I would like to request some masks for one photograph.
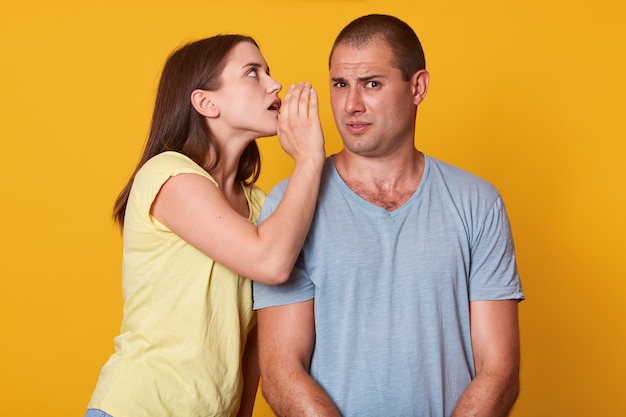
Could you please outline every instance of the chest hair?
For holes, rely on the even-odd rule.
[[[350,189],[362,198],[370,203],[383,208],[388,211],[393,211],[397,209],[407,202],[416,191],[419,185],[419,182],[395,188],[391,188],[381,183],[365,184],[358,181],[351,180],[345,181]]]

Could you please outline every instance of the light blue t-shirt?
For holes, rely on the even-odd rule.
[[[336,171],[332,158],[327,158],[317,207],[311,228],[290,280],[281,286],[270,286],[254,283],[254,309],[305,301],[314,298],[316,339],[309,372],[330,395],[344,417],[383,416],[449,416],[462,393],[475,375],[470,334],[469,303],[475,300],[524,299],[517,269],[509,221],[499,193],[491,184],[469,173],[425,155],[425,169],[419,189],[403,206],[391,212],[367,202],[347,187]],[[285,190],[286,179],[269,194],[260,218],[266,218],[276,207]]]

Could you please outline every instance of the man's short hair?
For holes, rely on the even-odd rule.
[[[364,47],[374,41],[382,41],[389,45],[394,57],[393,66],[401,71],[404,80],[408,81],[415,72],[425,69],[425,57],[420,41],[413,29],[405,22],[393,16],[378,14],[370,14],[356,19],[351,22],[338,34],[332,47],[329,59],[329,66],[336,47],[341,43],[358,49]]]

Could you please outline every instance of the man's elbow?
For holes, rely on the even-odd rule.
[[[261,391],[265,400],[271,405],[273,402],[275,389],[274,391],[274,386],[271,381],[267,378],[262,378],[261,383]]]
[[[520,382],[519,369],[510,370],[507,374],[501,381],[502,387],[500,391],[499,400],[500,405],[499,407],[501,415],[509,415],[520,394]]]
[[[273,378],[266,372],[262,372],[261,383],[261,391],[263,396],[266,401],[271,407],[275,413],[279,407],[281,395],[281,390],[275,378]]]
[[[506,395],[508,401],[507,401],[510,405],[508,410],[512,409],[519,396],[520,392],[520,381],[519,374],[515,374],[517,375],[512,376],[508,387],[508,391]]]

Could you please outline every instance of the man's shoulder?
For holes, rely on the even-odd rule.
[[[440,180],[452,186],[476,188],[495,191],[494,185],[489,181],[465,169],[458,166],[431,156],[425,155],[426,163],[428,167],[428,174],[433,177],[433,180]]]
[[[284,194],[290,179],[290,176],[280,181],[273,187],[267,197],[271,200],[280,200]],[[332,159],[330,156],[326,158],[322,174],[322,189],[324,186],[324,182],[329,176],[330,172],[334,169],[333,166]]]

